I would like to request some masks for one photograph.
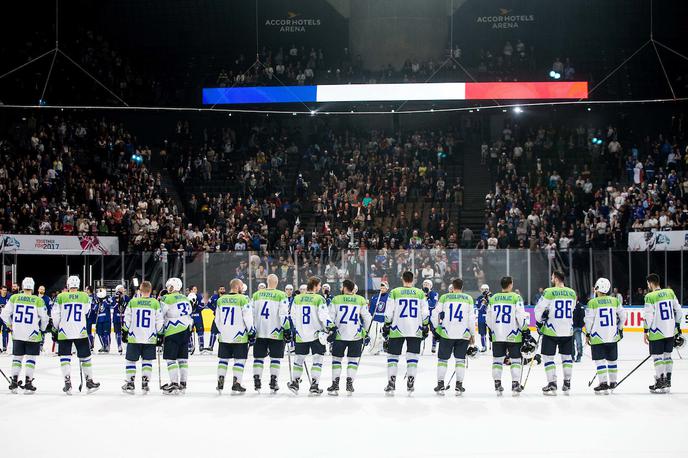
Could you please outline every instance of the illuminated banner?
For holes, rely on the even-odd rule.
[[[0,236],[0,252],[5,253],[28,254],[32,254],[89,255],[115,255],[119,254],[119,242],[117,237],[109,236],[68,236],[46,235],[5,234]]]
[[[628,239],[628,247],[629,251],[675,251],[688,250],[688,231],[657,231],[651,232],[630,232]]]
[[[292,103],[305,102],[360,102],[393,101],[490,100],[531,100],[554,99],[588,99],[588,82],[494,82],[472,83],[424,83],[323,85],[311,86],[280,86],[217,88],[203,88],[203,105]]]

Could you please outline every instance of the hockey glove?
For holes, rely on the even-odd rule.
[[[248,342],[250,346],[254,345],[256,341],[256,331],[255,329],[251,329],[248,333]]]
[[[160,333],[158,335],[157,333],[156,346],[160,347],[163,345],[164,339],[164,334]]]
[[[328,333],[327,340],[327,342],[331,343],[335,341],[336,339],[336,334],[337,328],[334,326],[327,328]]]
[[[426,324],[422,326],[422,337],[425,338],[429,335],[429,326]]]
[[[391,324],[389,323],[385,323],[382,328],[382,333],[383,337],[387,338],[389,335],[391,331]]]
[[[370,344],[371,340],[369,335],[366,335],[363,340],[363,345],[364,347]]]
[[[623,335],[623,329],[620,329],[618,330],[619,334],[619,340],[622,340],[624,336]]]
[[[128,343],[128,331],[123,329],[122,328],[121,338],[122,342],[127,343]]]
[[[527,328],[522,330],[523,341],[526,342],[526,341],[530,341],[532,338],[530,329]]]
[[[288,343],[292,341],[292,332],[290,328],[284,328],[282,329],[283,333],[283,337],[285,342]]]

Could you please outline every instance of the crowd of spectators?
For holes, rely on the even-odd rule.
[[[647,136],[637,143],[620,135],[612,125],[602,129],[580,126],[573,129],[558,129],[542,127],[512,131],[512,126],[507,123],[500,137],[490,144],[482,143],[483,160],[489,162],[495,176],[495,187],[486,196],[486,222],[478,247],[487,249],[516,248],[563,250],[570,248],[626,248],[628,231],[688,230],[688,151],[682,131],[668,137],[662,134]]]

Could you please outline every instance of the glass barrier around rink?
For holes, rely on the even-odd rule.
[[[314,275],[330,286],[331,295],[339,293],[344,279],[351,279],[358,287],[359,293],[368,299],[379,291],[381,281],[387,281],[391,289],[401,285],[401,274],[407,270],[414,271],[416,286],[421,287],[425,279],[432,281],[434,291],[445,293],[452,278],[463,278],[465,292],[477,297],[481,284],[487,284],[492,292],[500,291],[500,279],[507,274],[514,279],[514,287],[523,297],[526,304],[533,304],[540,288],[549,287],[552,270],[563,270],[568,285],[582,298],[588,298],[598,277],[606,277],[623,297],[625,304],[642,305],[646,286],[645,277],[651,272],[659,274],[663,283],[674,290],[683,304],[688,298],[685,270],[688,265],[688,251],[643,251],[575,249],[560,251],[443,249],[438,247],[429,249],[369,250],[362,248],[349,248],[324,252],[280,251],[202,253],[168,252],[128,253],[110,256],[20,255],[5,253],[1,255],[3,283],[9,287],[29,275],[50,292],[62,289],[68,275],[79,275],[83,285],[97,286],[103,284],[110,287],[123,281],[133,294],[133,279],[151,281],[156,292],[163,288],[167,279],[174,276],[181,278],[186,287],[195,286],[209,297],[222,285],[227,287],[232,278],[240,278],[248,285],[249,293],[256,292],[260,283],[266,283],[267,275],[274,272],[279,278],[278,288],[283,289],[290,283],[296,290]]]

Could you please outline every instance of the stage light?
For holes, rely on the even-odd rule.
[[[513,112],[519,114],[523,112],[523,109],[522,108],[517,106],[513,108]]]

